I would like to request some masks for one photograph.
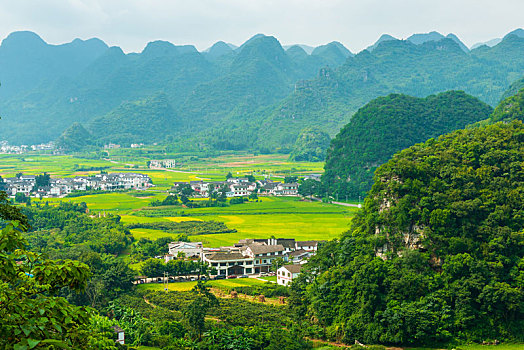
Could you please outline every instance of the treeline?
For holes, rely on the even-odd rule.
[[[150,258],[143,263],[140,270],[143,275],[147,277],[163,277],[165,273],[169,273],[169,276],[181,276],[195,274],[205,275],[210,272],[209,265],[203,263],[198,260],[193,260],[175,259],[171,260],[166,263],[163,259]]]
[[[91,217],[86,213],[87,207],[84,202],[80,204],[64,202],[60,202],[57,206],[50,206],[47,202],[44,206],[27,207],[23,208],[23,212],[28,218],[31,229],[28,236],[31,248],[36,251],[59,250],[76,245],[83,245],[98,253],[119,254],[131,243],[133,239],[129,231],[120,222],[120,217],[116,215],[110,215],[106,217]]]
[[[209,234],[230,233],[237,232],[237,230],[228,228],[224,223],[215,221],[182,221],[180,222],[149,222],[128,224],[124,227],[128,229],[134,229],[139,228],[160,230],[171,233],[178,234],[183,234],[188,236]]]
[[[243,196],[230,198],[228,202],[226,195],[224,190],[218,193],[214,192],[208,200],[190,200],[189,197],[193,192],[187,195],[181,194],[179,198],[176,194],[172,195],[171,194],[161,201],[156,199],[149,204],[153,207],[168,206],[183,206],[187,208],[197,208],[220,207],[225,207],[229,205],[242,204],[253,200],[258,202],[258,196],[256,192],[251,193],[248,198]]]

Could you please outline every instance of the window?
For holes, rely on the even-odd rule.
[[[263,262],[265,265],[267,262],[267,260],[264,259]]]

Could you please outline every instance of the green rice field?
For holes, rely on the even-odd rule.
[[[243,238],[268,238],[272,236],[294,238],[298,240],[327,240],[335,238],[347,229],[356,209],[317,202],[301,201],[297,198],[273,197],[261,197],[259,201],[224,207],[198,208],[166,207],[148,207],[152,200],[163,200],[167,194],[165,190],[171,187],[174,181],[188,181],[202,179],[223,180],[228,171],[239,177],[253,172],[259,178],[271,174],[275,177],[310,172],[321,173],[323,163],[289,162],[286,155],[272,155],[226,154],[213,158],[190,157],[191,160],[185,159],[180,169],[174,170],[153,170],[145,168],[147,158],[139,152],[130,150],[110,150],[110,160],[81,158],[70,156],[59,156],[31,154],[15,155],[0,155],[0,176],[13,176],[17,173],[34,174],[49,173],[53,177],[66,177],[99,173],[89,168],[104,168],[108,172],[138,172],[148,174],[156,186],[144,192],[145,196],[133,196],[133,193],[110,193],[90,195],[71,198],[43,199],[51,204],[61,201],[70,201],[76,203],[85,202],[92,213],[102,212],[120,215],[123,223],[144,223],[161,221],[212,220],[225,223],[229,228],[238,231],[233,233],[200,235],[189,237],[194,241],[202,241],[206,247],[215,247],[232,244]],[[136,239],[144,238],[155,239],[174,235],[160,230],[138,228],[131,230]]]
[[[230,288],[248,286],[263,285],[270,282],[266,282],[252,278],[239,278],[235,279],[214,280],[206,282],[206,284],[212,287],[228,289]],[[189,291],[196,285],[197,281],[193,281],[189,282],[179,282],[169,283],[168,290],[171,291]],[[136,289],[149,290],[157,290],[161,291],[165,289],[163,283],[149,283],[147,284],[143,284],[137,285]]]

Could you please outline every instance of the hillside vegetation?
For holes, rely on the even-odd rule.
[[[415,144],[464,127],[469,124],[488,118],[492,110],[489,106],[475,98],[459,91],[448,92],[421,98],[398,94],[393,94],[375,99],[360,109],[333,140],[328,150],[324,173],[322,180],[324,187],[331,193],[336,193],[342,197],[347,196],[354,198],[365,195],[373,183],[373,174],[377,167],[386,162],[394,153]]]
[[[519,120],[524,121],[524,86],[515,95],[505,98],[496,108],[488,121],[492,123],[501,121],[506,122],[515,120]]]
[[[289,159],[293,161],[323,161],[326,155],[326,151],[330,143],[330,138],[327,133],[317,128],[309,127],[302,130],[298,136],[291,153]]]
[[[275,38],[258,34],[236,49],[224,49],[223,45],[218,45],[208,52],[198,52],[192,45],[180,46],[164,41],[150,42],[141,53],[125,53],[118,47],[109,47],[97,39],[85,41],[76,40],[72,43],[58,46],[47,44],[33,32],[16,32],[5,39],[0,46],[0,76],[2,80],[1,103],[4,120],[0,130],[11,143],[33,143],[54,140],[75,121],[86,125],[110,113],[111,115],[103,118],[109,130],[117,130],[123,126],[120,119],[113,115],[123,113],[122,107],[130,114],[144,113],[144,108],[151,108],[148,122],[154,124],[164,121],[165,114],[156,112],[156,104],[143,104],[143,102],[164,94],[173,111],[169,125],[181,120],[183,128],[169,129],[157,139],[156,130],[138,129],[128,130],[137,120],[132,120],[126,130],[115,136],[121,139],[132,137],[131,142],[139,141],[145,133],[151,142],[162,141],[165,133],[177,136],[192,137],[204,129],[215,127],[229,114],[242,115],[259,107],[271,105],[289,94],[296,80],[313,78],[321,67],[334,64],[330,52],[302,57],[287,53]],[[25,52],[35,53],[28,56]]]
[[[523,311],[524,241],[524,125],[519,121],[458,131],[411,147],[397,154],[388,162],[377,169],[374,183],[361,212],[353,221],[352,228],[340,240],[329,243],[308,263],[307,270],[292,287],[292,302],[296,311],[326,327],[328,336],[351,344],[355,342],[412,345],[447,343],[459,340],[480,342],[491,339],[523,341],[524,317]]]

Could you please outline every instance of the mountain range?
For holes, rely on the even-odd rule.
[[[512,82],[522,77],[524,70],[524,31],[518,30],[506,36],[494,47],[483,46],[469,51],[453,33],[445,36],[435,32],[414,35],[403,41],[385,35],[373,46],[355,55],[337,41],[313,48],[302,45],[292,45],[284,49],[275,37],[258,34],[238,47],[219,41],[203,53],[190,45],[178,46],[165,41],[150,42],[141,53],[124,53],[119,47],[109,47],[100,39],[78,40],[62,45],[49,45],[33,32],[14,32],[0,44],[0,108],[2,119],[0,130],[3,138],[14,144],[47,142],[56,139],[74,123],[80,123],[99,144],[109,142],[172,142],[182,144],[196,142],[206,148],[275,151],[290,151],[302,129],[309,127],[318,128],[332,136],[349,121],[356,110],[374,98],[391,93],[402,93],[422,97],[450,89],[463,90],[489,104],[495,105]]]

